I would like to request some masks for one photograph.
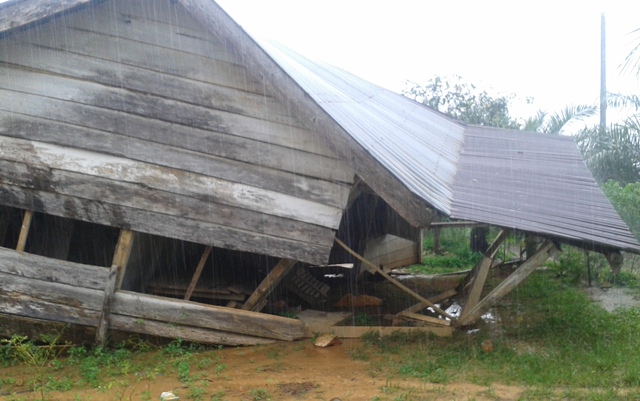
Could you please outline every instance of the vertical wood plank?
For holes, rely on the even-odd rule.
[[[440,237],[441,229],[438,227],[434,227],[436,228],[433,228],[434,249],[434,253],[435,255],[439,255],[441,254],[440,245]]]
[[[118,271],[117,275],[116,288],[121,288],[122,282],[123,281],[134,238],[134,231],[127,229],[121,229],[118,241],[116,247],[112,263],[112,266],[116,266]]]
[[[422,228],[420,228],[419,230],[418,228],[418,233],[417,238],[418,236],[418,240],[417,253],[418,251],[417,259],[419,264],[424,264],[424,232]]]
[[[100,317],[97,325],[95,342],[97,346],[103,347],[106,345],[107,335],[109,325],[111,305],[116,286],[116,282],[118,277],[118,266],[112,265],[105,287],[103,303]]]
[[[261,303],[264,308],[263,301],[281,281],[296,263],[296,261],[282,258],[269,273],[242,307],[243,310],[251,310],[256,311]]]
[[[24,252],[24,250],[26,243],[31,223],[32,219],[33,212],[29,210],[26,210],[25,213],[16,249],[19,252]]]
[[[462,317],[469,311],[473,309],[478,303],[488,275],[489,270],[494,260],[499,247],[507,236],[506,230],[501,230],[487,250],[479,264],[468,298],[464,306],[461,316]]]
[[[197,266],[192,279],[188,287],[183,300],[189,300],[196,286],[202,272],[204,266],[208,258],[212,248],[211,246],[206,246],[204,250],[198,265]]]
[[[531,257],[501,283],[496,287],[481,301],[471,310],[461,318],[458,323],[461,326],[473,323],[484,313],[511,291],[538,267],[551,256],[560,251],[555,246],[552,241],[547,240]]]

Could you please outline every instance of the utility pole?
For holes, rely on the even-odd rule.
[[[604,131],[606,128],[606,120],[607,102],[606,95],[607,97],[606,84],[606,50],[605,27],[605,15],[603,12],[601,15],[601,66],[600,89],[600,129]]]

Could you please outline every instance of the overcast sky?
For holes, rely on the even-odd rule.
[[[423,0],[303,0],[218,0],[219,4],[251,34],[276,40],[304,55],[331,63],[379,85],[398,92],[402,90],[406,80],[423,83],[435,75],[446,76],[459,75],[478,86],[504,94],[515,93],[523,98],[530,96],[535,98],[534,105],[520,113],[527,114],[539,108],[553,111],[568,104],[596,102],[599,94],[600,58],[600,15],[604,10],[606,17],[608,57],[608,86],[611,91],[640,93],[637,78],[620,76],[619,67],[635,39],[640,44],[640,34],[629,34],[633,29],[640,28],[640,1],[633,0],[585,1],[566,0],[508,1],[486,0],[433,1]]]

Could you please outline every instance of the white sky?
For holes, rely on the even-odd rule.
[[[600,63],[600,13],[605,11],[607,28],[608,86],[609,91],[640,94],[639,82],[633,75],[620,76],[619,66],[640,34],[629,35],[632,30],[640,27],[640,0],[583,1],[567,0],[506,1],[490,0],[433,1],[429,0],[218,0],[219,4],[251,34],[276,40],[304,55],[331,63],[372,82],[397,92],[403,90],[406,79],[423,84],[434,75],[447,76],[457,75],[493,93],[514,93],[523,98],[530,96],[536,100],[528,109],[517,108],[514,112],[529,115],[540,109],[555,111],[569,104],[596,102],[599,95]]]

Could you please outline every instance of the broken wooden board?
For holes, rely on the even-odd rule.
[[[407,320],[411,320],[423,322],[433,325],[442,326],[451,326],[451,321],[443,319],[428,316],[416,313],[408,312],[401,312],[401,316]]]
[[[304,337],[304,324],[298,320],[181,300],[158,297],[152,295],[116,290],[110,306],[109,329],[114,329],[166,337],[180,337],[188,341],[234,345],[266,343],[275,340],[294,340]],[[104,303],[105,289],[109,276],[109,269],[57,260],[0,247],[0,280],[3,290],[0,294],[0,313],[17,316],[94,327],[98,325]]]
[[[331,346],[341,344],[341,342],[339,338],[334,334],[329,333],[325,333],[320,335],[315,339],[314,344],[317,348],[318,347],[322,348]]]

